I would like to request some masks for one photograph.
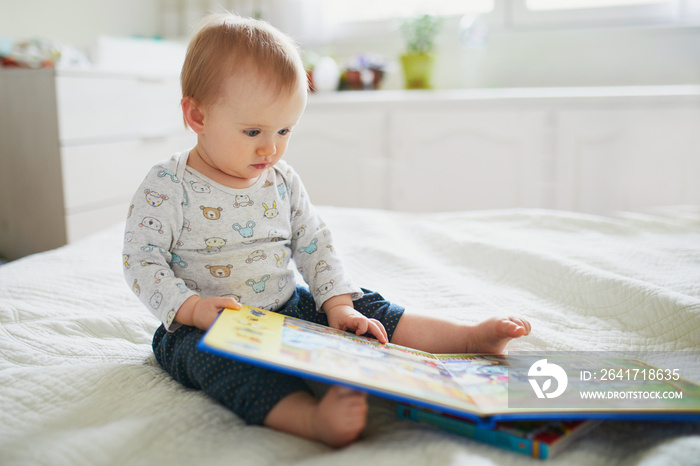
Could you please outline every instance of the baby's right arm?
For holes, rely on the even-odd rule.
[[[174,251],[183,226],[183,190],[181,181],[175,176],[166,176],[175,172],[176,168],[165,163],[151,170],[132,199],[132,205],[126,222],[125,239],[123,250],[124,272],[127,282],[146,307],[162,322],[169,331],[173,331],[179,326],[175,318],[177,312],[185,301],[197,295],[196,290],[189,288],[185,282],[176,276],[173,266],[179,259]]]

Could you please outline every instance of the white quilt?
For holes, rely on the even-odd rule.
[[[115,227],[80,242],[0,266],[0,464],[5,465],[281,465],[482,465],[539,463],[523,456],[394,417],[393,404],[373,397],[369,423],[362,440],[340,451],[260,427],[246,427],[238,418],[197,391],[180,387],[156,364],[149,345],[157,322],[132,294],[121,275],[121,227]],[[631,215],[609,218],[550,211],[513,210],[460,213],[419,214],[322,207],[321,213],[336,234],[341,252],[358,283],[414,310],[466,321],[478,321],[495,314],[524,315],[533,325],[532,335],[510,344],[511,350],[700,350],[700,211],[687,207],[653,215]],[[555,457],[549,464],[620,464],[639,465],[700,464],[700,428],[699,424],[608,421]]]

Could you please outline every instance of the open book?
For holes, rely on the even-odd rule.
[[[244,306],[241,310],[225,309],[199,343],[199,349],[248,363],[318,381],[348,386],[399,402],[469,419],[485,429],[500,421],[524,421],[566,419],[655,419],[700,421],[700,385],[685,379],[680,369],[662,369],[634,359],[615,357],[597,358],[567,354],[487,355],[466,354],[450,355],[435,355],[391,344],[382,345],[375,340],[260,309]]]

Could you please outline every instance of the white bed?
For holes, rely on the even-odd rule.
[[[396,418],[390,402],[372,398],[369,424],[360,441],[340,451],[260,427],[247,427],[235,416],[197,391],[182,388],[156,364],[149,345],[157,322],[135,298],[122,278],[121,257],[122,231],[120,225],[68,246],[0,266],[0,465],[106,465],[209,464],[408,465],[482,465],[538,463],[530,458]],[[665,209],[654,214],[624,214],[613,218],[552,211],[517,210],[420,214],[323,207],[321,213],[339,240],[339,248],[358,283],[412,309],[474,322],[495,314],[517,314],[530,319],[534,329],[530,336],[510,344],[510,350],[700,350],[700,211],[696,208]],[[550,464],[700,464],[700,424],[607,421],[552,460]]]

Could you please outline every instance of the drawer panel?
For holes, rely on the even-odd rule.
[[[92,144],[64,147],[62,151],[62,166],[66,214],[73,214],[102,208],[121,202],[128,202],[150,168],[158,162],[167,158],[174,153],[193,147],[196,142],[195,135],[183,131],[182,136],[159,139],[136,140],[118,143],[104,144]]]
[[[103,139],[166,136],[184,128],[179,104],[181,96],[179,81],[174,78],[155,79],[114,76],[101,77],[72,75],[60,76],[56,78],[60,141],[65,144]]]
[[[139,134],[138,125],[134,120],[134,116],[139,114],[133,110],[138,107],[138,84],[135,78],[101,78],[77,76],[57,76],[56,81],[56,87],[59,121],[59,134],[61,141],[66,142],[70,141]]]

